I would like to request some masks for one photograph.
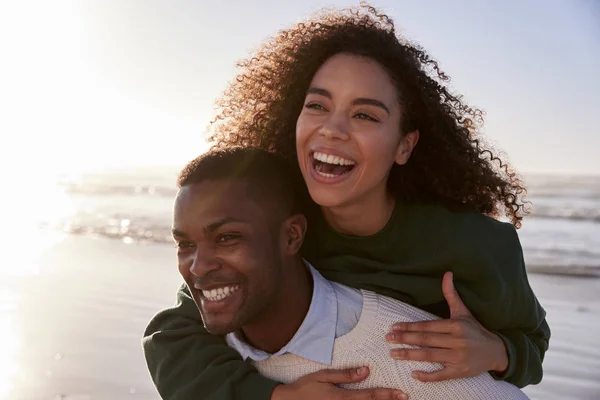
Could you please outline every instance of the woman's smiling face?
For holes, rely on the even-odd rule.
[[[322,65],[313,78],[306,96],[303,109],[298,119],[296,129],[296,143],[299,164],[312,199],[322,207],[336,207],[362,203],[369,196],[385,196],[388,176],[394,163],[404,164],[408,159],[413,146],[407,146],[405,138],[400,132],[402,112],[396,89],[388,73],[375,61],[369,58],[344,53],[340,53],[330,58]]]

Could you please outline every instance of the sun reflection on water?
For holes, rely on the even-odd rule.
[[[18,367],[16,361],[16,353],[19,346],[19,339],[15,322],[12,317],[16,311],[16,298],[15,294],[5,290],[0,285],[0,399],[5,398],[9,393],[11,389],[13,380],[17,377]]]
[[[4,201],[0,210],[0,219],[5,224],[0,234],[0,241],[4,247],[0,255],[0,399],[6,399],[20,374],[18,355],[22,344],[20,338],[21,328],[19,319],[21,315],[20,304],[23,295],[22,287],[30,282],[30,277],[52,271],[44,271],[39,262],[39,257],[47,250],[61,241],[65,236],[62,232],[41,228],[41,225],[51,226],[57,221],[70,215],[73,211],[72,203],[65,193],[48,180],[48,184],[43,181],[33,185],[13,185],[12,196]]]

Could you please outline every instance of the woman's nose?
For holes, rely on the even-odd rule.
[[[348,129],[348,125],[344,116],[338,115],[331,115],[323,124],[320,129],[320,133],[325,137],[330,140],[346,140],[349,138]]]

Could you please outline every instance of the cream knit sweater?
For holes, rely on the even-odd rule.
[[[409,395],[410,400],[446,400],[450,399],[465,400],[504,400],[529,399],[526,395],[514,385],[503,381],[496,381],[487,372],[476,377],[437,382],[422,383],[410,377],[413,370],[433,371],[442,368],[440,364],[415,361],[400,361],[392,359],[389,353],[392,348],[402,347],[406,348],[414,346],[388,344],[385,337],[393,323],[400,322],[410,322],[437,319],[434,315],[396,300],[363,290],[363,305],[361,317],[352,331],[336,339],[334,345],[332,365],[320,364],[290,353],[252,362],[262,375],[283,383],[290,383],[308,374],[327,368],[340,369],[368,366],[370,370],[370,376],[362,382],[342,386],[350,389],[373,388],[377,387],[401,389]]]

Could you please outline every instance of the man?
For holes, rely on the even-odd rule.
[[[300,398],[298,382],[313,378],[320,370],[367,367],[371,371],[367,378],[359,382],[349,380],[337,382],[348,388],[361,389],[384,387],[403,390],[377,389],[371,392],[374,398],[419,399],[521,399],[527,396],[508,382],[494,381],[488,373],[474,378],[431,383],[419,382],[411,378],[411,370],[438,370],[440,365],[411,361],[395,361],[389,354],[391,349],[399,346],[386,343],[385,336],[394,322],[434,319],[432,315],[401,302],[366,291],[360,291],[326,280],[300,257],[299,252],[306,230],[306,220],[301,213],[293,183],[285,163],[276,156],[259,150],[235,149],[206,154],[186,165],[178,180],[179,191],[174,206],[173,236],[177,244],[179,270],[189,288],[207,330],[214,335],[225,335],[228,345],[250,360],[262,375],[283,383],[274,389],[272,399]]]

